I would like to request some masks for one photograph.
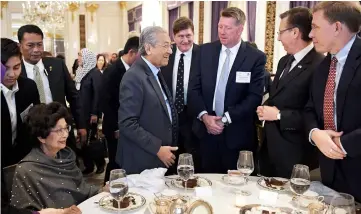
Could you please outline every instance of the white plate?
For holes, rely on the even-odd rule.
[[[212,186],[212,182],[208,179],[203,177],[197,177],[198,181],[197,179],[197,184],[196,188],[197,187]],[[176,179],[172,179],[170,183],[171,185],[172,186],[176,188],[185,189],[185,188],[182,184],[182,180],[179,178],[174,178]],[[188,188],[187,186],[187,189],[195,189],[193,188]]]
[[[110,194],[103,197],[99,200],[99,205],[100,207],[109,211],[130,211],[135,210],[140,208],[146,204],[146,200],[142,195],[135,193],[130,192],[126,195],[134,197],[135,201],[135,203],[134,205],[131,201],[128,207],[119,209],[114,207],[113,206],[113,199],[114,199]]]
[[[279,192],[284,192],[288,191],[289,187],[289,180],[284,178],[274,177],[274,179],[276,179],[280,181],[287,181],[287,183],[285,185],[281,186],[271,186],[271,187],[266,185],[264,178],[265,177],[261,177],[257,182],[257,183],[259,186],[268,190]]]
[[[226,175],[222,176],[222,181],[227,184],[232,185],[244,185],[246,182],[245,177],[241,176],[233,176]]]

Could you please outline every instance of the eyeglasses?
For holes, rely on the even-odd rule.
[[[66,126],[66,128],[62,128],[54,130],[51,130],[51,132],[54,132],[58,134],[58,136],[59,136],[63,137],[65,132],[67,134],[70,132],[71,128],[71,126]]]
[[[171,46],[170,44],[165,44],[163,45],[159,44],[155,44],[162,47],[168,50]]]
[[[280,35],[287,31],[292,29],[296,27],[293,27],[295,26],[288,28],[277,32],[278,35]]]

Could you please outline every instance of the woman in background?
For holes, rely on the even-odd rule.
[[[105,61],[105,56],[102,54],[98,54],[97,57],[97,67],[100,72],[103,73],[107,66],[106,59]]]

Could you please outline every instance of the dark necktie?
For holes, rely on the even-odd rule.
[[[324,122],[324,129],[327,130],[332,130],[336,131],[336,129],[334,117],[334,100],[335,84],[336,72],[337,58],[333,57],[331,61],[328,77],[325,89],[324,96],[323,108]]]
[[[175,106],[177,110],[178,114],[182,112],[184,108],[184,58],[183,60],[184,55],[182,52],[178,65],[178,69],[177,78],[176,89],[175,102]]]
[[[172,122],[172,137],[173,145],[176,144],[177,144],[178,132],[178,121],[177,114],[173,101],[171,94],[167,86],[161,71],[159,71],[157,75],[163,90],[167,97],[169,105],[171,110]]]
[[[293,55],[291,55],[288,60],[283,72],[282,77],[281,75],[280,79],[283,79],[289,74],[291,67],[292,64],[295,59]]]

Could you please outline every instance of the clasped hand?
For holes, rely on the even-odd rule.
[[[277,107],[273,106],[258,106],[257,109],[256,113],[257,113],[259,120],[264,121],[273,121],[278,120],[277,117],[277,116],[280,111]]]
[[[319,129],[312,131],[312,135],[311,138],[321,152],[326,156],[331,159],[339,160],[344,158],[346,155],[344,151],[342,150],[341,145],[340,138],[343,134],[343,132],[337,132],[330,130],[317,130]]]
[[[216,116],[211,116],[207,114],[205,114],[202,116],[202,120],[206,127],[209,134],[218,135],[222,133],[224,128],[224,124],[221,121],[222,117]]]

